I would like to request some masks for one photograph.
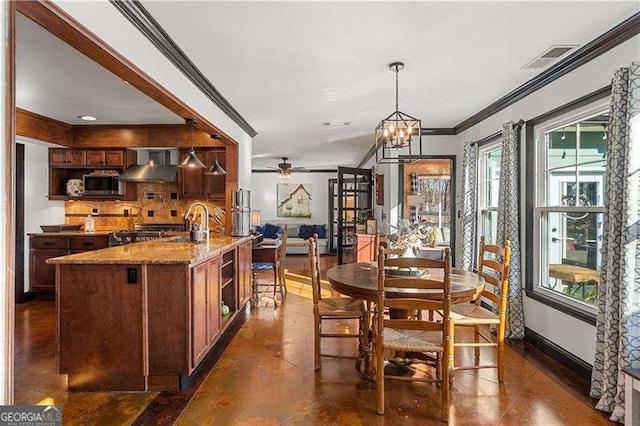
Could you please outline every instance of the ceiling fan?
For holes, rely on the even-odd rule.
[[[289,157],[281,157],[283,161],[276,166],[278,167],[268,166],[268,168],[275,169],[279,170],[279,177],[285,179],[289,179],[292,172],[307,170],[303,167],[292,167],[292,164],[287,161]]]

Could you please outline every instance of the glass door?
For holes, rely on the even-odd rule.
[[[373,216],[372,194],[373,180],[373,174],[371,169],[363,169],[343,167],[338,167],[338,176],[336,192],[337,204],[337,236],[336,234],[338,264],[355,262],[355,252],[356,234],[360,225],[366,224],[366,220]]]

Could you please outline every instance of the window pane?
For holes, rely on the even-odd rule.
[[[547,168],[549,169],[567,166],[576,164],[576,126],[569,126],[562,129],[547,133]]]
[[[547,206],[575,206],[575,186],[577,177],[575,167],[568,167],[560,169],[554,170],[547,172]]]
[[[583,206],[603,206],[605,193],[604,192],[606,182],[605,179],[605,170],[606,164],[604,160],[593,164],[578,166],[579,178],[579,194],[578,205]]]
[[[579,122],[579,129],[580,137],[578,155],[578,164],[600,160],[606,159],[606,149],[607,137],[606,128],[608,120],[608,115],[601,115]]]
[[[595,305],[597,296],[597,287],[599,276],[603,213],[588,213],[577,211],[572,213],[558,212],[546,213],[543,217],[541,225],[541,287],[545,288],[579,301]]]
[[[497,211],[490,211],[484,210],[481,214],[481,236],[485,236],[485,244],[496,244],[497,238]]]
[[[485,163],[486,163],[485,174],[485,206],[492,207],[498,207],[498,198],[500,171],[502,155],[502,147],[491,151],[486,154]]]

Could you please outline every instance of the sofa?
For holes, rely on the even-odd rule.
[[[271,222],[267,222],[273,225],[280,226],[283,230],[285,225],[288,225],[286,254],[294,254],[308,255],[308,240],[300,236],[301,227],[306,226],[318,226],[326,228],[326,224],[295,223],[285,222],[287,223]],[[318,238],[318,249],[320,254],[329,254],[329,243],[328,232],[325,232],[325,238]],[[303,231],[309,232],[310,228],[303,228]],[[263,227],[267,226],[266,222]]]

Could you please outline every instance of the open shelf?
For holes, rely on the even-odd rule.
[[[226,327],[227,323],[233,318],[236,311],[232,311],[230,310],[229,314],[221,317],[221,329],[227,328]]]
[[[233,277],[229,278],[223,278],[222,284],[221,288],[224,288],[231,283],[233,283],[234,279]]]

